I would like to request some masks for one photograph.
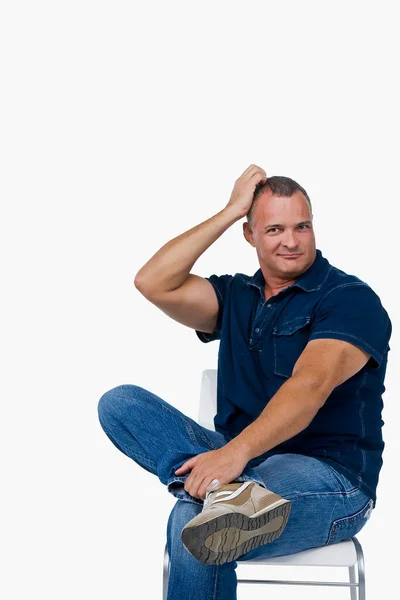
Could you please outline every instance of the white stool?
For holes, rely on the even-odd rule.
[[[326,567],[347,567],[349,571],[349,582],[333,581],[293,581],[284,579],[272,580],[238,578],[238,584],[269,584],[350,587],[350,600],[365,600],[365,568],[362,548],[358,539],[354,536],[350,539],[326,546],[312,549],[289,555],[244,561],[237,560],[238,565],[261,567],[271,566]],[[199,413],[199,424],[211,430],[215,430],[213,419],[216,412],[217,378],[217,369],[206,369],[202,371]],[[163,600],[167,598],[169,571],[169,557],[166,545],[164,554],[163,571]]]
[[[355,536],[351,539],[319,548],[315,548],[290,555],[245,561],[238,561],[238,565],[262,567],[264,573],[267,566],[325,567],[347,567],[349,571],[349,582],[333,581],[308,581],[280,579],[269,580],[263,579],[250,579],[238,578],[238,586],[242,584],[268,584],[318,586],[327,586],[346,587],[350,588],[350,600],[365,600],[365,581],[364,560],[361,545]],[[163,573],[163,600],[167,598],[169,570],[169,557],[166,545],[164,554]]]

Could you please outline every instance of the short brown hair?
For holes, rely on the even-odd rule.
[[[254,211],[258,199],[266,190],[271,190],[274,195],[280,197],[291,197],[296,191],[300,191],[304,195],[312,210],[311,202],[306,190],[291,178],[283,176],[274,176],[267,178],[266,183],[261,183],[256,186],[251,207],[246,216],[247,220],[251,227],[254,225]]]

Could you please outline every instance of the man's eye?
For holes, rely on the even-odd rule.
[[[309,225],[307,224],[303,224],[299,225],[299,228],[302,229],[308,229],[309,227]]]
[[[267,233],[274,233],[278,231],[278,228],[272,228],[268,230],[267,229]]]

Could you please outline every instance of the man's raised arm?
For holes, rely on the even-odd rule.
[[[138,290],[146,296],[154,294],[158,295],[179,288],[186,280],[194,264],[201,255],[235,222],[246,215],[251,206],[256,185],[266,177],[265,171],[255,165],[250,165],[235,183],[230,200],[225,208],[209,219],[176,237],[164,245],[136,274],[134,282]]]
[[[266,180],[265,171],[252,164],[236,182],[230,199],[226,207],[214,216],[168,242],[143,266],[137,274],[134,281],[136,288],[152,303],[173,319],[193,329],[207,333],[213,333],[217,323],[219,311],[218,299],[211,283],[204,278],[189,272],[198,258],[213,243],[235,222],[247,214],[251,206],[256,185],[262,180]]]

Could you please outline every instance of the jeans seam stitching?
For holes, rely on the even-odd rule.
[[[190,422],[186,418],[182,417],[183,420],[187,431],[190,438],[193,443],[200,447],[201,447],[201,445],[198,441],[196,437],[196,435],[192,426]],[[210,439],[206,435],[201,429],[201,425],[198,425],[200,429],[200,434],[199,434],[203,441],[205,445],[206,445],[213,450],[219,449],[209,440]]]
[[[218,591],[218,587],[219,571],[218,566],[214,566],[214,571],[215,575],[214,579],[214,583],[213,600],[219,600],[218,597],[219,596]]]
[[[145,463],[156,470],[157,468],[157,464],[153,461],[145,456],[135,452],[132,452],[132,456],[134,456],[140,461]]]

